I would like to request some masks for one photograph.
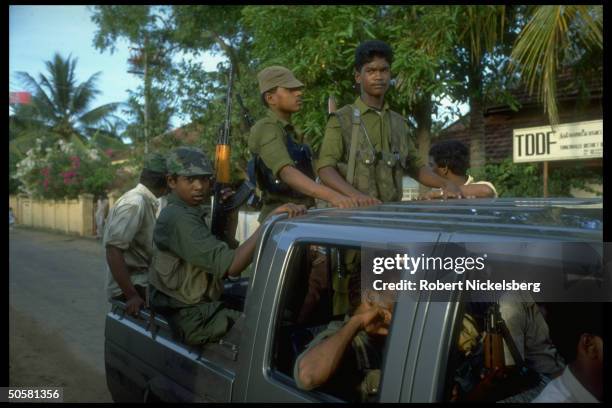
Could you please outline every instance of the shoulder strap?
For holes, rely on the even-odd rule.
[[[399,151],[401,145],[400,138],[400,132],[406,123],[406,119],[398,113],[391,110],[389,110],[390,116],[390,137],[389,141],[391,146],[390,146],[392,151]]]
[[[352,185],[353,184],[355,168],[355,164],[357,148],[357,142],[359,129],[360,119],[360,113],[357,107],[352,106],[352,113],[351,117],[352,127],[351,142],[350,146],[348,163],[347,172],[347,182]]]

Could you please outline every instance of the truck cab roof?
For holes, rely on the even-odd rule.
[[[447,233],[468,231],[490,234],[503,231],[530,235],[534,233],[546,235],[547,238],[560,237],[567,239],[602,239],[603,219],[603,202],[601,198],[498,198],[494,199],[431,200],[390,203],[365,208],[343,209],[332,208],[311,210],[304,216],[280,221],[296,226],[308,225],[357,227],[361,226],[378,227],[385,229],[436,229]]]

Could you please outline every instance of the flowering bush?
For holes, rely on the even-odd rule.
[[[69,143],[60,140],[53,146],[44,148],[42,139],[37,139],[36,146],[28,151],[25,158],[16,164],[16,173],[12,176],[21,182],[20,190],[28,195],[50,199],[75,198],[82,193],[100,194],[109,188],[115,176],[115,170],[108,155],[102,154],[95,148],[80,149]]]

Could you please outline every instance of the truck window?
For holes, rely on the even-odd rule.
[[[465,302],[454,324],[452,347],[448,363],[445,391],[445,401],[518,402],[531,402],[542,390],[548,382],[562,371],[566,362],[555,343],[564,337],[562,324],[557,323],[552,326],[550,321],[543,317],[549,314],[546,309],[552,306],[516,300],[520,295],[506,293],[491,302]],[[514,354],[510,350],[510,341],[526,366],[522,368],[513,358]],[[503,334],[502,324],[508,329],[507,335],[509,342]],[[549,336],[551,332],[561,333],[554,337]]]
[[[385,349],[388,330],[395,302],[389,302],[374,293],[363,294],[360,287],[359,248],[342,248],[308,243],[297,245],[290,252],[277,315],[277,323],[273,339],[271,368],[273,376],[321,401],[339,400],[344,401],[377,401]],[[358,328],[349,335],[351,340],[342,347],[331,347],[329,341],[336,336],[343,336],[340,332],[345,326]],[[360,321],[355,315],[363,315],[369,312],[374,318],[370,327],[371,334],[359,329],[359,325],[348,325],[349,320]],[[340,354],[340,359],[335,369],[322,369],[330,359]],[[303,377],[309,372],[328,375],[324,378]],[[344,307],[345,313],[336,313]],[[352,273],[355,262],[358,268]]]

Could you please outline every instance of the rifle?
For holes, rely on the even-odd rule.
[[[484,368],[483,373],[487,373],[493,376],[487,380],[483,379],[477,386],[468,393],[467,400],[498,401],[536,386],[540,381],[539,373],[527,367],[500,313],[499,302],[495,302],[488,308],[485,318],[486,333],[483,344],[484,362]],[[515,362],[515,366],[506,366],[503,344],[505,342]],[[504,373],[504,377],[499,377],[495,369],[499,370]]]
[[[247,128],[249,129],[255,124],[255,120],[253,118],[250,114],[248,110],[243,103],[243,101],[239,93],[237,93],[236,96],[241,109],[242,117]]]
[[[493,370],[496,367],[500,369],[505,367],[505,363],[503,341],[502,324],[505,328],[505,325],[500,312],[498,303],[494,303],[487,311],[485,319],[484,355],[484,367],[489,370]]]
[[[259,210],[263,204],[260,197],[256,194],[256,190],[255,188],[257,183],[256,178],[256,168],[255,170],[256,162],[252,158],[247,165],[247,180],[245,181],[251,189],[247,201],[247,205],[254,209]],[[255,123],[254,119],[244,104],[240,94],[238,92],[236,95],[241,111],[242,120],[248,130],[250,130]]]
[[[221,191],[227,187],[231,187],[230,179],[231,179],[230,169],[231,151],[230,139],[231,133],[231,118],[233,79],[233,67],[230,66],[225,116],[224,122],[220,130],[215,152],[215,184],[213,188],[213,201],[212,210],[211,231],[217,238],[226,242],[233,248],[238,247],[238,241],[234,239],[235,231],[235,225],[230,225],[230,218],[234,217],[231,224],[235,224],[237,220],[237,216],[234,212],[238,210],[254,192],[255,186],[247,180],[243,182],[232,196],[223,201]]]

